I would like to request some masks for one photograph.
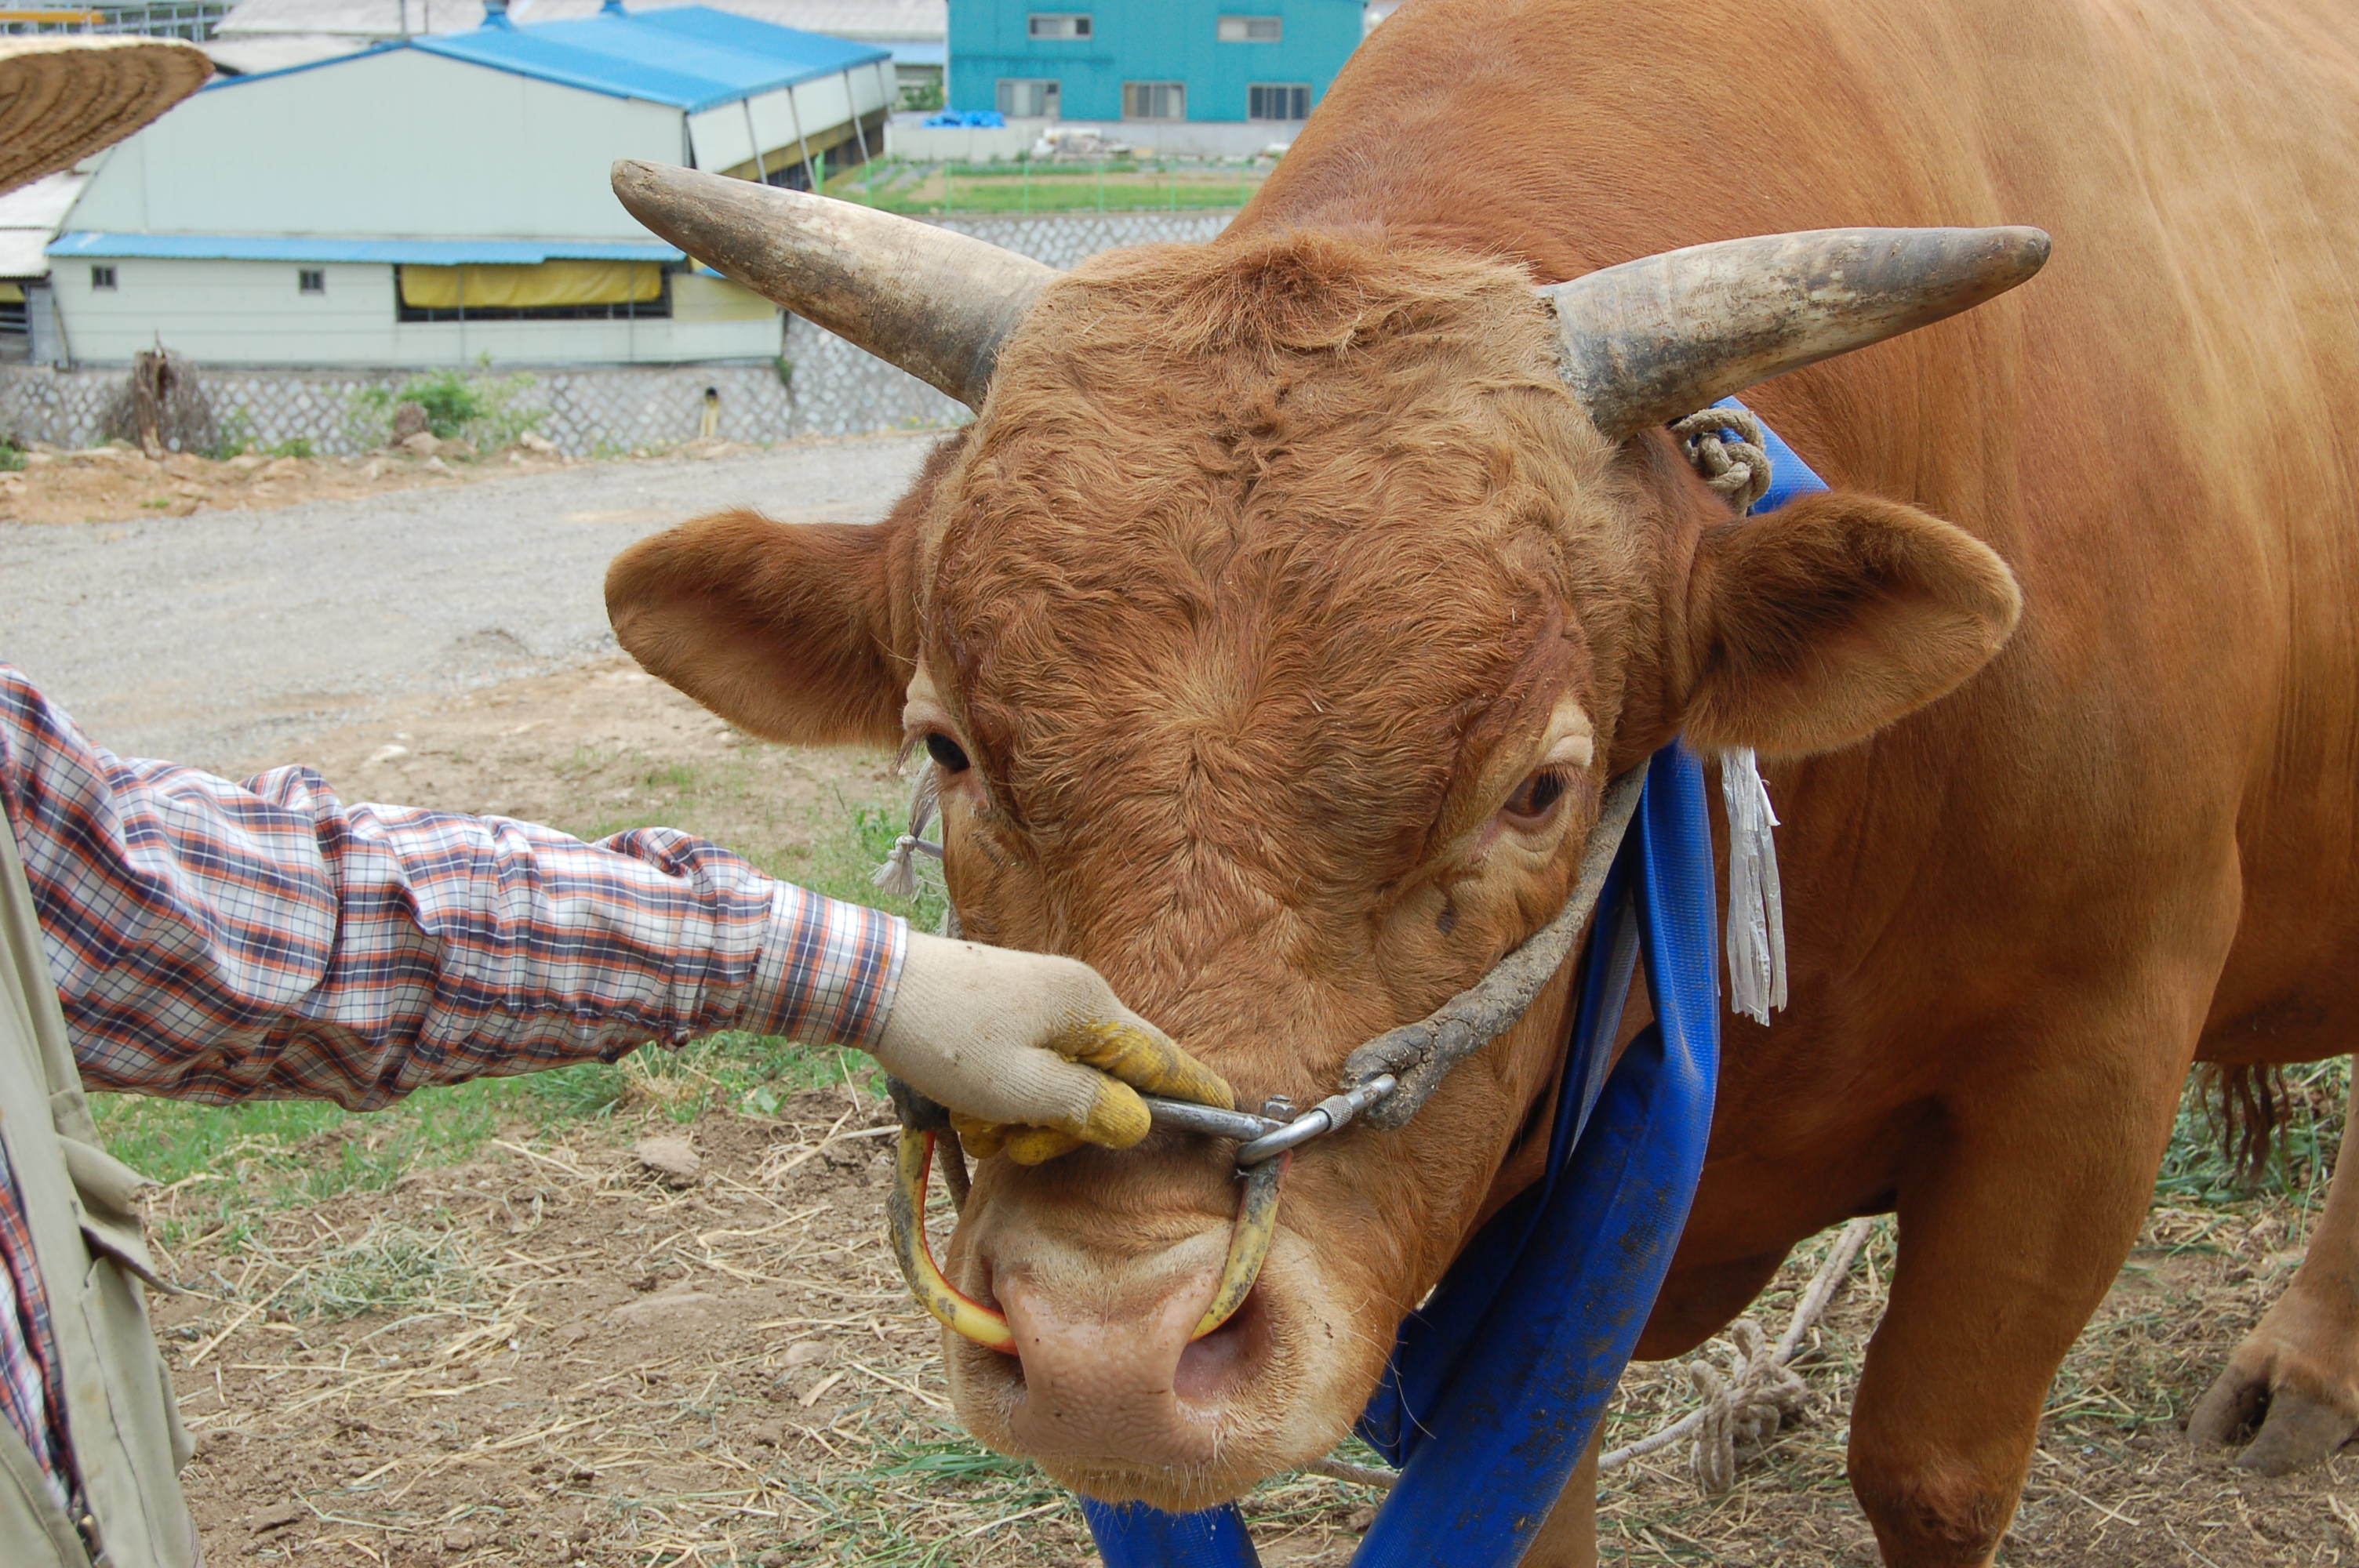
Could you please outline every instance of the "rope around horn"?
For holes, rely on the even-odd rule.
[[[1806,1290],[1777,1346],[1768,1346],[1764,1330],[1752,1319],[1740,1319],[1729,1331],[1736,1349],[1728,1373],[1701,1359],[1689,1364],[1689,1376],[1705,1404],[1683,1418],[1635,1443],[1602,1454],[1597,1467],[1601,1476],[1694,1435],[1690,1471],[1706,1494],[1724,1493],[1734,1484],[1738,1444],[1758,1445],[1800,1411],[1810,1393],[1789,1365],[1850,1273],[1873,1230],[1875,1220],[1864,1217],[1849,1221]],[[1389,1490],[1398,1479],[1398,1472],[1329,1458],[1304,1466],[1307,1473]]]
[[[1743,515],[1767,493],[1771,482],[1771,464],[1767,453],[1765,427],[1748,410],[1712,406],[1674,422],[1669,427],[1708,486],[1726,499],[1736,514]],[[1732,432],[1738,439],[1727,439]]]

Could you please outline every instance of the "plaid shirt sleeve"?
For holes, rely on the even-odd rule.
[[[375,1108],[421,1086],[616,1057],[636,1045],[730,1028],[865,1046],[884,1023],[907,946],[904,921],[772,881],[728,851],[670,828],[636,829],[592,846],[529,823],[342,802],[316,772],[284,767],[239,784],[172,764],[118,758],[93,744],[16,670],[0,664],[0,800],[21,849],[83,1079],[92,1087],[220,1102],[248,1097],[322,1097],[353,1108]]]

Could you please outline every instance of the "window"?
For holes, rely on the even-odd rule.
[[[1123,117],[1133,120],[1185,120],[1185,83],[1174,81],[1135,81],[1123,83]]]
[[[996,85],[996,108],[1002,115],[1011,118],[1059,118],[1060,114],[1060,88],[1058,81],[1046,79],[1001,79]]]
[[[305,294],[315,294],[323,295],[325,291],[324,269],[300,268],[299,272],[299,292]]]
[[[1093,36],[1093,17],[1090,14],[1035,13],[1028,16],[1028,36],[1035,39],[1087,39]]]
[[[0,361],[9,360],[23,361],[29,356],[29,313],[27,298],[27,285],[21,282],[0,282]]]
[[[669,276],[661,263],[560,259],[534,264],[399,265],[397,268],[397,319],[407,323],[499,319],[667,319],[672,314]]]
[[[1222,42],[1277,43],[1283,40],[1283,18],[1277,16],[1223,16],[1217,19],[1217,39]]]
[[[117,289],[117,276],[115,265],[93,265],[91,269],[91,287],[95,291],[114,291]]]
[[[1302,121],[1309,117],[1310,92],[1309,84],[1248,84],[1248,119],[1254,121]]]

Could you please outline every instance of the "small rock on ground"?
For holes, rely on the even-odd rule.
[[[634,1147],[634,1155],[639,1166],[665,1185],[682,1188],[694,1185],[700,1178],[701,1164],[701,1157],[687,1139],[671,1136],[652,1136],[639,1141]]]

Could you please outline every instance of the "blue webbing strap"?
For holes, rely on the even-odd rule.
[[[1423,1311],[1405,1324],[1393,1364],[1362,1419],[1361,1433],[1405,1469],[1353,1561],[1356,1567],[1511,1564],[1521,1556],[1582,1454],[1653,1304],[1700,1176],[1718,1062],[1717,905],[1700,764],[1677,744],[1653,758],[1641,806],[1599,905],[1611,921],[1636,918],[1657,1017],[1614,1068],[1593,1111],[1578,1091],[1560,1097],[1545,1176],[1476,1236]],[[1234,1507],[1187,1516],[1084,1501],[1084,1510],[1108,1568],[1255,1568],[1257,1559]],[[1594,1081],[1589,1065],[1611,1049],[1621,1011],[1610,974],[1612,941],[1592,942],[1565,1080],[1571,1087]]]
[[[1751,510],[1754,516],[1774,511],[1800,495],[1827,491],[1831,487],[1780,438],[1764,426],[1764,449],[1771,460],[1772,479],[1769,489]],[[1712,406],[1745,410],[1745,406],[1732,396]]]
[[[1142,1505],[1110,1505],[1083,1498],[1082,1506],[1103,1562],[1110,1568],[1258,1568],[1258,1561],[1240,1512],[1234,1505],[1184,1515],[1169,1514]]]

